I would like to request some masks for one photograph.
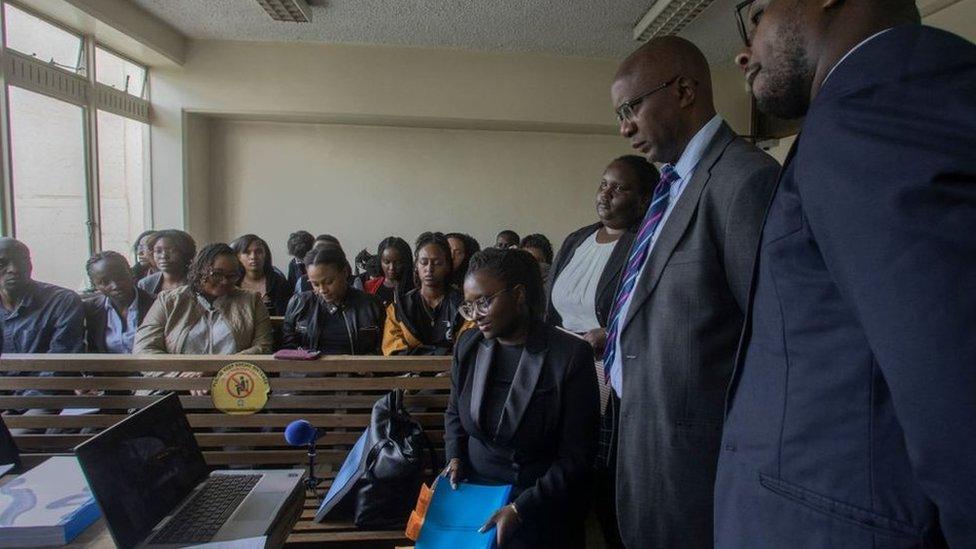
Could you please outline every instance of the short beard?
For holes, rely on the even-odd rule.
[[[762,69],[765,73],[765,94],[755,94],[758,108],[769,115],[784,119],[792,119],[804,116],[809,108],[812,85],[815,71],[804,48],[800,38],[800,26],[798,20],[792,20],[782,26],[776,37],[779,47],[775,50],[772,62],[764,63]]]

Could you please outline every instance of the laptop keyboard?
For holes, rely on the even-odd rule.
[[[181,510],[150,540],[149,544],[162,544],[208,542],[216,533],[262,477],[262,475],[221,475],[210,476],[205,484]]]

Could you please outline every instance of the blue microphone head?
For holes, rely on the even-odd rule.
[[[288,424],[284,432],[284,438],[290,445],[297,446],[304,446],[312,442],[316,439],[316,429],[306,420],[297,420]]]

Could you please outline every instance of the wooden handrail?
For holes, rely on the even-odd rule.
[[[337,355],[325,356],[313,361],[276,360],[272,355],[129,355],[107,354],[2,354],[0,358],[0,372],[5,371],[41,372],[46,371],[69,372],[134,372],[151,371],[172,372],[185,371],[214,372],[233,362],[248,362],[269,373],[291,372],[302,373],[390,373],[413,372],[424,373],[449,371],[451,363],[451,356],[359,356]]]

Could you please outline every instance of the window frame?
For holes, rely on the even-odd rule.
[[[102,251],[100,184],[98,169],[98,112],[104,111],[144,123],[146,127],[143,146],[147,166],[151,166],[151,96],[149,67],[96,40],[94,36],[74,29],[35,11],[15,1],[0,0],[0,179],[0,236],[16,236],[11,148],[10,108],[8,86],[14,86],[80,106],[84,115],[83,147],[85,159],[86,226],[90,254]],[[28,54],[6,46],[6,4],[66,32],[79,37],[81,44],[79,55],[83,55],[85,62],[84,73],[73,73],[63,68],[32,58]],[[97,76],[96,47],[144,69],[143,94],[137,96],[98,82]],[[35,69],[54,71],[54,76],[63,75],[75,84],[76,95],[70,98],[50,88],[12,77],[13,65],[18,62],[31,65]],[[143,186],[143,219],[145,227],[153,227],[152,204],[152,176],[150,168],[145,170]]]

